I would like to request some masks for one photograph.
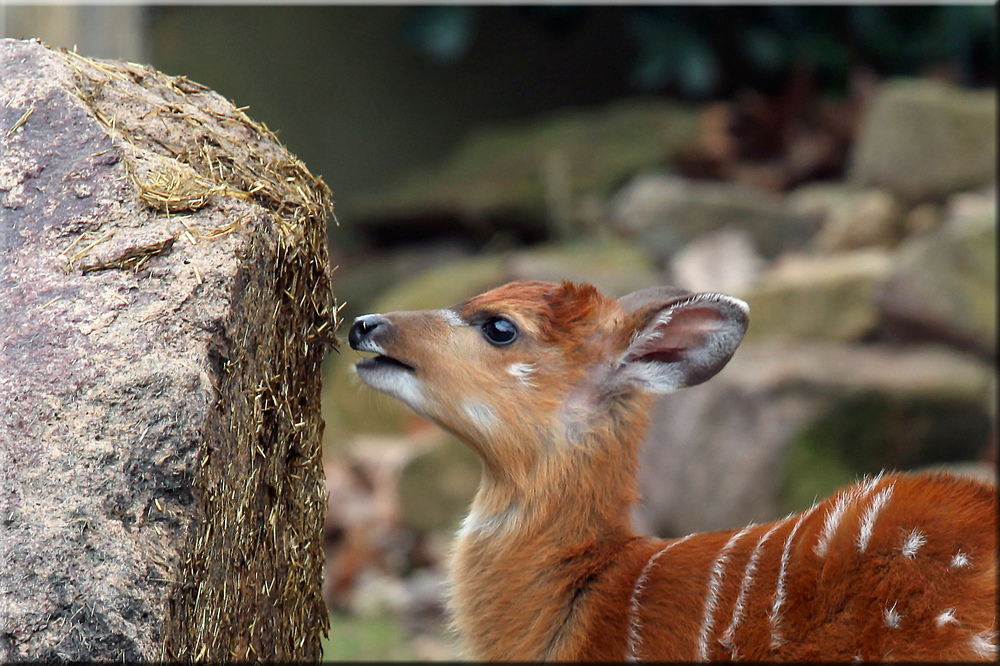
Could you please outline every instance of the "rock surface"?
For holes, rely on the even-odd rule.
[[[33,42],[0,40],[0,247],[0,660],[135,661],[206,659],[317,659],[327,616],[320,594],[323,489],[320,453],[319,366],[335,324],[326,248],[327,190],[264,129],[207,88],[136,65],[88,59]]]
[[[891,257],[884,249],[872,248],[828,255],[785,255],[766,272],[749,291],[739,295],[745,299],[751,308],[752,316],[746,339],[759,339],[768,337],[789,338],[817,338],[847,341],[857,340],[877,329],[879,317],[874,294],[891,269]]]
[[[814,240],[814,246],[817,251],[826,253],[863,248],[871,246],[892,247],[898,242],[901,232],[903,213],[902,206],[891,194],[878,189],[858,192],[830,210],[822,227]]]
[[[758,254],[748,233],[733,229],[728,229],[711,233],[697,239],[688,244],[674,256],[670,264],[671,283],[693,291],[712,291],[730,294],[743,294],[760,278],[765,262]]]
[[[911,238],[901,246],[890,273],[877,292],[877,304],[888,327],[898,335],[909,338],[937,340],[975,353],[989,359],[996,359],[997,331],[997,232],[995,207],[987,207],[976,214],[975,207],[965,206],[973,209],[965,219],[956,210],[941,228],[932,233]]]
[[[966,91],[931,80],[902,79],[882,84],[861,124],[849,169],[850,181],[862,186],[879,186],[912,202],[937,198],[996,181],[997,142],[997,105],[995,91]]]
[[[612,223],[616,229],[642,243],[645,248],[661,261],[666,260],[688,243],[701,235],[721,230],[739,230],[748,234],[762,255],[772,258],[784,251],[801,247],[810,236],[817,222],[817,217],[808,213],[800,213],[788,207],[782,198],[751,186],[718,182],[692,181],[664,174],[647,174],[636,178],[615,195],[610,204]]]

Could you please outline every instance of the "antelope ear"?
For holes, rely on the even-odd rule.
[[[633,313],[645,308],[654,307],[658,309],[682,296],[691,295],[690,291],[680,287],[670,286],[656,286],[631,293],[618,299],[619,303],[626,312]]]
[[[655,393],[665,393],[704,382],[720,371],[728,362],[743,338],[748,324],[748,306],[741,300],[718,293],[706,293],[679,295],[674,292],[664,292],[665,300],[657,300],[644,292],[628,295],[621,300],[633,299],[633,303],[622,303],[627,311],[632,304],[636,331],[631,342],[619,359],[613,374],[618,385],[630,385]]]

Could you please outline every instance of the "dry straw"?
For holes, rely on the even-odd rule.
[[[91,60],[63,50],[59,53],[76,71],[77,95],[116,141],[140,201],[162,216],[175,216],[207,206],[217,197],[236,197],[256,204],[253,211],[216,229],[201,231],[185,220],[182,235],[191,243],[241,233],[242,272],[233,295],[233,313],[220,332],[212,356],[217,364],[218,400],[208,419],[195,478],[198,513],[177,569],[148,581],[165,587],[171,616],[163,630],[163,660],[314,660],[320,657],[320,638],[328,627],[328,615],[320,594],[323,562],[321,534],[325,497],[321,459],[320,370],[322,358],[340,324],[330,284],[325,233],[331,195],[325,184],[282,147],[273,134],[222,97],[199,84],[134,64]],[[170,250],[175,237],[81,269],[133,268]],[[78,251],[69,258],[71,268],[87,254]]]

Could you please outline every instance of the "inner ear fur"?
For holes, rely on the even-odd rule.
[[[674,287],[659,287],[634,293],[620,299],[621,307],[631,314],[633,330],[631,342],[620,359],[617,380],[658,394],[701,383],[715,375],[727,364],[744,336],[748,323],[748,309],[744,301],[718,293],[693,293]]]

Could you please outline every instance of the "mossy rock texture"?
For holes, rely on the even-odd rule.
[[[208,88],[131,63],[93,60],[31,41],[0,40],[0,257],[0,622],[0,661],[318,660],[328,617],[320,594],[323,560],[321,541],[325,499],[321,460],[320,365],[337,325],[326,245],[329,190],[266,129]]]

